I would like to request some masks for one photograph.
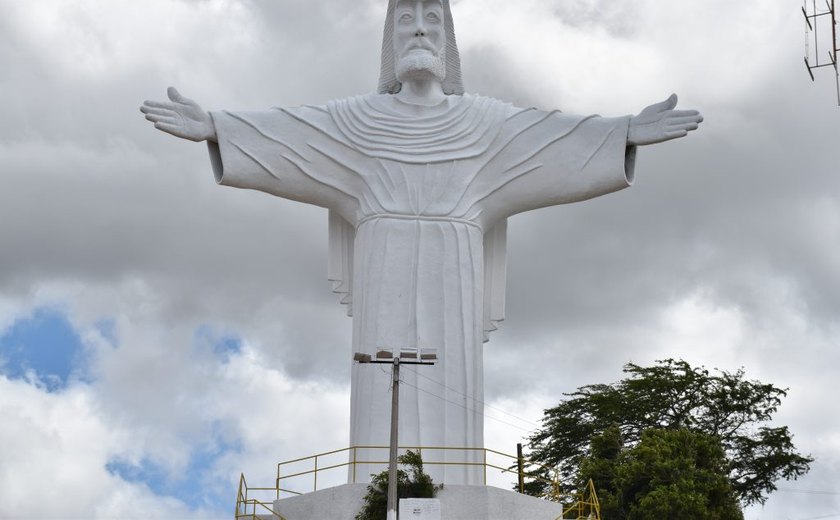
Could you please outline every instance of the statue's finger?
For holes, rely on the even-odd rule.
[[[682,117],[667,117],[667,125],[677,125],[691,123],[699,124],[702,120],[702,117],[696,116],[686,116]]]
[[[665,135],[667,139],[671,139],[684,137],[688,134],[688,130],[675,130],[673,131],[669,131],[665,132]]]
[[[162,122],[158,122],[153,126],[158,129],[171,134],[176,135],[178,134],[179,129],[176,125]]]
[[[173,110],[161,108],[141,107],[141,111],[145,114],[149,114],[171,116],[175,117],[175,113]]]
[[[196,104],[192,100],[184,97],[180,93],[175,87],[169,87],[167,90],[167,94],[170,100],[176,103],[183,104]]]
[[[644,110],[644,112],[651,113],[649,112],[658,113],[665,112],[673,109],[676,105],[677,99],[676,94],[673,94],[665,100],[651,105]]]
[[[183,98],[179,92],[175,87],[171,86],[167,88],[167,95],[170,100],[177,103],[182,101]]]
[[[699,122],[691,120],[687,121],[679,122],[668,121],[665,127],[666,131],[683,129],[688,128],[695,129],[699,127]]]
[[[172,110],[175,108],[174,104],[169,102],[165,102],[153,101],[148,100],[143,102],[145,103],[141,109],[142,112],[143,107],[151,108],[162,108]]]
[[[154,123],[160,122],[170,124],[175,124],[178,122],[176,118],[172,117],[153,114],[147,114],[144,118]]]
[[[699,117],[702,121],[702,115],[696,110],[673,110],[671,115],[679,117]]]
[[[695,122],[696,123],[689,123],[682,125],[681,124],[681,129],[683,129],[689,131],[697,130],[699,128],[699,124]]]

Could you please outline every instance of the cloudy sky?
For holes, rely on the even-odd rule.
[[[326,280],[326,211],[252,192],[215,187],[203,145],[177,140],[154,130],[137,110],[144,99],[163,99],[170,84],[208,109],[253,109],[314,103],[370,91],[376,86],[385,0],[0,0],[0,415],[0,518],[230,518],[240,471],[256,486],[272,486],[276,462],[348,445],[350,324]],[[792,0],[609,0],[459,0],[453,6],[467,90],[531,106],[577,113],[630,114],[677,91],[681,107],[701,109],[706,119],[701,130],[680,141],[640,150],[634,188],[589,202],[519,215],[510,221],[507,320],[486,346],[487,446],[507,453],[537,425],[543,410],[580,385],[620,379],[622,364],[674,357],[729,371],[744,367],[748,376],[791,389],[776,418],[791,428],[799,449],[817,458],[808,477],[782,484],[765,506],[748,509],[747,520],[840,518],[840,417],[836,403],[840,354],[840,118],[832,71],[822,68],[813,84],[802,65],[806,39],[800,4]]]

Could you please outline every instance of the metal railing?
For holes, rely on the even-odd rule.
[[[579,520],[600,520],[600,505],[594,485],[593,481],[590,479],[584,491],[575,503],[563,511],[562,519]]]
[[[348,481],[355,484],[359,476],[356,471],[358,466],[367,465],[376,465],[387,466],[388,446],[355,446],[278,463],[276,480],[277,498],[283,493],[298,495],[318,490],[318,476],[328,471],[348,467]],[[518,461],[517,457],[487,448],[411,446],[402,446],[398,449],[403,453],[409,450],[417,452],[423,460],[424,466],[440,466],[483,467],[483,483],[487,485],[487,474],[489,469],[499,470],[503,473],[519,474],[510,468]],[[296,491],[284,486],[284,481],[311,475],[312,484],[303,491]],[[441,453],[447,454],[458,453],[463,455],[462,460],[440,460],[434,456]],[[559,492],[559,479],[534,478],[552,486],[554,493]],[[344,462],[320,464],[326,458],[332,458],[343,453],[348,454]],[[287,471],[283,469],[293,466],[298,466],[309,461],[308,469]],[[382,452],[382,457],[370,457],[370,451]],[[525,463],[534,466],[540,466],[526,459]],[[509,461],[509,463],[496,462],[500,459]]]
[[[272,510],[271,501],[256,499],[252,497],[255,492],[263,497],[270,494],[273,499],[281,499],[282,495],[295,496],[318,491],[319,475],[346,468],[348,482],[357,483],[357,467],[371,465],[387,466],[388,446],[354,446],[278,463],[275,486],[270,488],[257,488],[248,486],[242,474],[237,499],[235,519],[257,520],[261,518],[284,519]],[[546,470],[547,474],[555,476],[551,479],[529,473],[528,478],[549,485],[551,490],[544,498],[556,502],[573,502],[557,520],[568,518],[592,520],[600,520],[600,508],[594,486],[591,481],[584,492],[578,496],[561,493],[559,476],[556,470],[522,458],[486,448],[470,448],[402,446],[398,449],[403,453],[408,450],[417,452],[423,459],[424,466],[450,466],[483,467],[483,483],[487,484],[488,469],[498,470],[503,473],[518,474],[514,468],[520,463]],[[293,490],[290,481],[295,480],[300,485],[301,479],[311,478],[311,482]],[[451,460],[451,453],[460,453],[463,460]],[[372,452],[382,452],[383,456],[372,456]],[[574,513],[578,516],[566,516]],[[335,462],[340,457],[342,462]]]
[[[279,520],[287,520],[273,511],[273,501],[270,502],[249,497],[250,492],[275,492],[275,488],[259,488],[249,487],[245,479],[244,474],[241,474],[236,504],[234,520],[261,520],[267,517],[268,518]]]

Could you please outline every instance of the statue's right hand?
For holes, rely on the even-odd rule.
[[[216,141],[215,125],[210,115],[195,102],[182,96],[174,87],[167,88],[167,94],[171,102],[145,101],[140,110],[146,115],[146,119],[154,123],[155,128],[179,137],[198,142],[206,140]]]

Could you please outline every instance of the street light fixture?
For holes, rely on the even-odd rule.
[[[389,464],[389,482],[387,502],[387,520],[397,520],[397,464],[398,440],[399,390],[399,372],[401,364],[412,365],[434,365],[437,360],[437,349],[402,348],[395,357],[393,349],[379,348],[376,353],[375,358],[366,353],[356,352],[353,357],[354,361],[364,364],[392,364],[392,401]]]

